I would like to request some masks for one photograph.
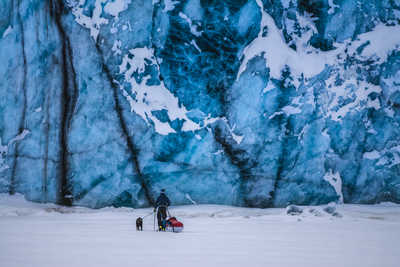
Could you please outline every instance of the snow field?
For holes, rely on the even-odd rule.
[[[398,266],[400,257],[397,245],[400,237],[400,205],[387,203],[378,205],[340,205],[335,208],[343,217],[334,216],[324,211],[322,207],[301,207],[304,211],[298,216],[287,215],[285,209],[253,209],[214,205],[200,205],[172,207],[170,212],[185,224],[185,228],[183,233],[153,232],[153,216],[144,217],[144,232],[135,231],[135,218],[151,213],[151,209],[107,208],[96,210],[77,207],[69,208],[61,207],[51,204],[38,204],[26,202],[22,196],[10,197],[3,194],[0,198],[0,266],[9,267],[35,267],[74,266],[78,267],[125,266],[290,266],[300,267],[305,266],[350,266],[355,267],[380,266],[391,267]]]

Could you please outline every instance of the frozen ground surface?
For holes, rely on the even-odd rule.
[[[153,232],[153,220],[151,216],[144,218],[144,232],[135,232],[135,218],[150,213],[150,209],[107,208],[96,210],[77,207],[65,208],[50,204],[38,204],[25,201],[22,196],[9,196],[0,194],[0,266],[5,267],[67,267],[136,266],[140,267],[151,266],[271,266],[322,267],[339,266],[364,267],[368,266],[397,267],[400,263],[399,243],[400,237],[400,205],[389,203],[368,206],[364,205],[342,205],[335,207],[340,216],[333,216],[323,210],[326,206],[314,207],[302,207],[303,213],[295,216],[287,215],[285,209],[254,209],[212,205],[205,205],[172,207],[170,212],[183,222],[185,226],[184,232],[178,234]]]

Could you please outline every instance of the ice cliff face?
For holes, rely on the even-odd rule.
[[[194,0],[3,0],[0,7],[0,192],[22,193],[29,199],[95,207],[110,205],[145,206],[153,203],[159,189],[165,188],[174,204],[196,203],[216,203],[262,207],[283,206],[289,204],[317,204],[330,202],[369,203],[400,200],[400,2],[396,0],[280,0],[232,0],[226,1]]]

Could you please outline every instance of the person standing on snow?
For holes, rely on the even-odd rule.
[[[167,214],[167,209],[170,204],[170,200],[169,199],[166,195],[165,193],[165,189],[161,189],[161,192],[158,198],[157,198],[154,210],[154,212],[158,209],[157,215],[158,225],[158,229],[161,231],[165,231],[165,226]]]

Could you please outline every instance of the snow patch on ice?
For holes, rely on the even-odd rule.
[[[379,58],[378,63],[382,63],[386,60],[389,53],[394,49],[400,49],[400,25],[392,26],[387,26],[383,24],[378,24],[372,31],[359,35],[356,41],[353,42],[349,51],[355,53],[357,48],[364,44],[368,44],[364,48],[361,53],[361,57],[368,58],[375,56]]]
[[[334,13],[336,8],[340,8],[340,6],[335,4],[334,5],[334,0],[328,0],[328,4],[330,8],[329,7],[328,14],[332,14]]]
[[[237,144],[240,144],[242,141],[244,137],[245,136],[240,136],[235,134],[231,131],[232,138],[234,139]]]
[[[103,10],[103,4],[107,2],[107,0],[96,0],[94,9],[91,17],[84,15],[84,10],[83,5],[85,4],[86,0],[80,0],[78,4],[71,4],[70,2],[70,7],[72,8],[72,12],[75,17],[75,21],[82,26],[90,30],[90,34],[91,36],[94,40],[96,42],[102,24],[108,24],[108,19],[101,17]]]
[[[373,160],[378,159],[380,156],[379,152],[375,150],[372,150],[374,151],[364,153],[363,156],[363,158]]]
[[[382,151],[378,152],[375,150],[370,152],[364,153],[364,158],[368,159],[373,160],[379,159],[377,163],[375,164],[378,166],[387,165],[388,168],[395,166],[400,164],[400,145],[399,145],[383,149]]]
[[[178,1],[168,0],[164,0],[165,8],[164,6],[163,12],[168,12],[174,10],[176,5],[180,2]]]
[[[226,117],[218,117],[214,118],[213,116],[212,118],[210,114],[204,119],[203,124],[203,128],[214,123],[218,121],[220,121],[224,122],[226,126],[227,126],[233,140],[238,144],[240,144],[242,141],[244,137],[245,136],[241,136],[234,133],[236,126],[230,127],[228,120]]]
[[[386,78],[384,77],[382,77],[382,82],[387,85],[384,90],[385,94],[389,97],[394,93],[400,91],[400,70],[391,76]]]
[[[179,17],[180,17],[185,20],[188,24],[191,32],[192,34],[198,37],[203,33],[198,31],[196,26],[194,25],[193,25],[192,21],[187,15],[182,12],[179,12]]]
[[[192,40],[191,43],[197,50],[200,54],[202,51],[198,46],[195,40]]]
[[[282,111],[278,111],[280,112],[276,112],[271,115],[270,115],[268,119],[270,120],[276,117],[276,116],[284,114],[284,112]]]
[[[126,10],[131,2],[131,0],[114,0],[110,1],[106,0],[96,0],[92,14],[92,16],[88,16],[84,14],[84,6],[87,0],[79,0],[79,2],[71,1],[66,2],[71,9],[77,23],[85,28],[89,29],[90,35],[96,43],[100,31],[101,25],[109,23],[109,20],[103,17],[102,16],[103,11],[107,14],[113,16],[117,20],[120,13]],[[110,30],[111,33],[115,33],[118,31],[116,27],[112,26]]]
[[[119,40],[115,40],[113,45],[112,50],[114,53],[114,55],[120,55],[122,54],[121,45],[122,47],[122,42]]]
[[[9,168],[9,167],[6,162],[6,159],[10,146],[16,142],[22,141],[30,132],[29,130],[25,129],[24,129],[22,133],[19,134],[13,138],[5,145],[2,144],[2,140],[0,137],[0,173],[5,170]]]
[[[212,118],[210,115],[198,124],[191,120],[187,115],[189,112],[179,101],[166,87],[162,80],[159,85],[147,85],[151,75],[144,76],[141,82],[137,82],[134,76],[135,73],[140,74],[144,73],[147,65],[153,65],[157,67],[157,72],[159,67],[152,48],[144,47],[139,47],[129,50],[129,54],[125,54],[119,67],[119,72],[124,75],[124,80],[131,85],[131,92],[129,92],[120,85],[120,88],[124,96],[130,104],[131,110],[143,118],[148,123],[153,123],[156,132],[162,135],[166,135],[177,132],[170,126],[169,122],[162,122],[154,115],[152,111],[163,110],[167,111],[169,119],[173,121],[177,119],[184,120],[181,131],[196,131],[202,129],[219,120],[224,121],[229,128],[233,138],[239,145],[243,137],[233,133],[226,118]],[[195,135],[196,139],[200,137]]]
[[[113,0],[109,2],[104,6],[104,11],[109,14],[117,18],[118,18],[119,13],[120,13],[128,8],[128,7],[131,2],[131,0]]]
[[[273,19],[263,8],[263,4],[261,0],[257,0],[257,3],[262,13],[260,31],[257,38],[250,43],[244,50],[244,58],[237,75],[237,79],[239,79],[240,75],[246,70],[248,61],[263,53],[272,77],[279,78],[281,74],[281,70],[287,65],[295,76],[298,77],[302,74],[307,77],[311,77],[321,72],[324,68],[327,60],[323,60],[316,52],[304,51],[300,46],[297,52],[293,50],[286,44],[280,31],[277,27]],[[263,36],[263,29],[268,27],[268,32],[266,36]]]
[[[363,107],[362,103],[366,103],[368,107],[372,107],[376,109],[380,109],[380,103],[373,101],[368,98],[369,94],[374,92],[380,94],[382,90],[381,86],[376,86],[363,81],[353,78],[347,80],[343,85],[339,86],[335,86],[331,93],[334,96],[329,106],[329,110],[330,110],[327,114],[332,120],[337,121],[341,121],[348,113],[359,110]],[[355,91],[353,93],[354,99],[350,102],[342,106],[339,105],[340,99],[348,98],[350,94],[349,94],[356,85]],[[329,84],[334,84],[333,77],[326,82]]]
[[[154,53],[152,48],[142,47],[137,47],[139,48],[130,49],[128,54],[125,55],[119,68],[121,75],[123,72],[125,76],[125,80],[129,80],[135,71],[136,72],[143,73],[145,69],[146,65],[148,65],[147,61],[146,60],[150,61],[150,64],[157,64],[156,60],[154,56]]]
[[[8,27],[4,32],[2,36],[2,38],[4,38],[12,32],[13,28],[11,25],[9,26]]]
[[[22,133],[18,134],[17,136],[10,140],[8,145],[10,145],[15,142],[23,140],[30,132],[29,130],[25,129],[24,129]]]
[[[284,115],[289,116],[301,113],[302,112],[300,108],[289,105],[288,105],[284,107],[283,106],[282,111],[280,111],[276,112],[269,116],[269,120],[273,119],[274,118],[279,115],[286,114]]]
[[[285,42],[281,32],[276,25],[273,19],[263,8],[263,4],[261,0],[256,1],[262,13],[262,17],[260,25],[260,31],[257,38],[252,41],[243,51],[243,60],[240,66],[237,76],[237,80],[246,69],[248,61],[257,56],[264,54],[267,66],[270,70],[270,74],[272,78],[280,79],[282,68],[288,66],[296,81],[300,77],[308,78],[312,77],[320,73],[327,66],[337,64],[337,57],[341,54],[350,54],[357,55],[356,50],[362,45],[367,43],[359,57],[366,59],[373,57],[379,57],[378,63],[385,61],[389,52],[400,47],[400,25],[392,26],[387,26],[383,24],[378,25],[370,32],[365,33],[358,36],[358,40],[352,42],[350,39],[340,44],[336,44],[337,48],[335,50],[324,52],[310,47],[307,43],[312,35],[316,30],[308,18],[296,15],[300,25],[310,29],[299,39],[294,40],[297,45],[297,52],[290,48]],[[376,101],[370,103],[371,107],[378,109],[380,107]],[[330,0],[330,4],[331,8],[336,8],[332,0]],[[267,28],[267,34],[263,31]],[[344,113],[349,110],[343,110]]]
[[[225,152],[221,149],[217,151],[212,154],[217,155],[224,153]]]
[[[191,197],[187,192],[185,195],[185,198],[189,200],[192,204],[197,205],[197,204]]]
[[[268,82],[267,86],[263,89],[263,93],[266,93],[276,88],[273,84],[272,82]]]
[[[131,108],[131,112],[134,112],[143,118],[147,122],[153,122],[155,129],[159,134],[166,135],[170,133],[175,133],[175,130],[170,126],[168,122],[161,122],[158,118],[153,115],[152,111],[165,109],[168,113],[168,115],[171,120],[180,119],[185,121],[182,130],[185,131],[194,131],[200,129],[200,126],[188,118],[186,114],[188,112],[184,106],[180,104],[178,98],[173,95],[165,86],[163,82],[159,85],[147,85],[148,80],[151,79],[149,75],[143,78],[143,79],[139,84],[133,76],[135,72],[140,73],[144,73],[146,65],[152,64],[158,67],[152,48],[143,47],[129,50],[130,55],[125,55],[120,66],[120,73],[125,75],[125,81],[131,84],[133,97],[121,87],[124,95],[130,103]]]
[[[343,202],[342,184],[342,180],[339,172],[333,172],[333,170],[331,168],[324,176],[324,180],[325,180],[332,185],[336,192],[339,197],[338,203],[342,204]]]
[[[293,115],[294,114],[298,114],[302,112],[300,108],[292,106],[288,105],[288,106],[283,107],[282,110],[287,116]]]

